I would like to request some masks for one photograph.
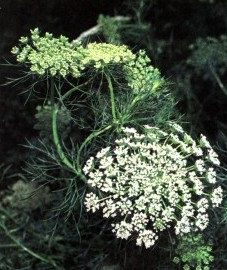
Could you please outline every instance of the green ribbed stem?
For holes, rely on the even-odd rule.
[[[58,108],[54,107],[53,106],[52,113],[52,128],[54,144],[55,144],[57,152],[63,164],[79,177],[82,181],[86,183],[86,177],[82,174],[81,170],[77,170],[76,166],[68,159],[63,150],[61,146],[60,137],[59,139],[57,128],[57,118]]]
[[[109,75],[105,73],[106,78],[107,80],[110,93],[111,105],[112,115],[114,124],[115,123],[117,123],[117,117],[116,113],[115,100],[113,87],[111,79]]]
[[[69,160],[64,153],[64,151],[62,149],[60,141],[58,134],[57,127],[57,117],[58,109],[54,107],[53,106],[52,113],[52,126],[53,138],[57,151],[58,154],[62,162],[63,163],[70,169],[74,172],[77,173],[77,171],[75,167]]]

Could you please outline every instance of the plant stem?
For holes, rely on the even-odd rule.
[[[89,135],[81,145],[78,151],[77,156],[77,160],[76,158],[78,172],[81,173],[80,158],[82,152],[85,146],[92,140],[96,137],[100,135],[111,128],[112,128],[112,125],[109,125],[104,128],[96,131],[95,131]]]
[[[114,92],[112,82],[110,76],[110,75],[105,73],[106,78],[107,80],[110,93],[111,105],[112,115],[114,124],[115,123],[117,123],[117,118],[116,114],[115,101]]]
[[[79,177],[82,181],[86,183],[87,181],[85,176],[83,175],[81,167],[80,157],[83,150],[90,141],[104,132],[110,129],[114,125],[110,125],[106,127],[99,130],[95,131],[89,135],[81,145],[78,151],[76,159],[76,166],[69,160],[62,149],[60,139],[58,135],[57,124],[57,119],[58,109],[56,105],[55,107],[54,100],[54,83],[52,79],[51,80],[51,95],[52,117],[52,130],[54,143],[56,147],[57,152],[63,164]],[[114,97],[112,82],[111,81],[110,76],[106,75],[106,77],[108,81],[110,91],[111,99],[111,103],[113,119],[113,122],[116,123],[116,115]]]
[[[50,86],[50,95],[51,105],[52,109],[54,106],[54,100],[55,90],[54,81],[53,77],[51,77]]]
[[[77,174],[76,168],[75,167],[68,159],[65,155],[63,149],[62,151],[60,140],[58,135],[57,124],[57,120],[58,108],[55,106],[54,101],[54,80],[52,77],[50,80],[51,85],[50,86],[50,93],[52,112],[52,128],[53,138],[58,154],[60,158],[63,163],[64,164],[75,173]]]
[[[63,149],[62,151],[60,140],[58,135],[57,126],[57,117],[58,109],[55,107],[53,107],[52,110],[52,125],[53,139],[59,156],[62,162],[69,168],[74,172],[77,173],[77,172],[74,166],[68,159],[65,155]]]
[[[58,108],[54,107],[53,106],[52,115],[52,128],[53,138],[55,146],[56,146],[57,152],[63,164],[64,164],[74,173],[85,183],[87,182],[86,179],[86,178],[82,173],[81,169],[79,170],[77,170],[75,166],[66,156],[63,150],[62,149],[60,141],[58,134],[57,127],[57,118]]]
[[[66,79],[66,82],[72,86],[74,88],[72,88],[65,93],[65,94],[61,96],[62,101],[66,99],[73,93],[76,91],[81,91],[79,92],[86,93],[86,94],[88,93],[80,89],[80,87],[85,86],[89,83],[90,83],[91,79],[90,79],[86,82],[82,84],[76,86],[74,85]]]

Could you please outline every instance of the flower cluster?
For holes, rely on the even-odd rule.
[[[203,230],[208,226],[209,220],[208,211],[210,207],[218,207],[222,200],[222,190],[220,186],[216,187],[216,168],[219,162],[216,154],[204,136],[197,143],[192,137],[185,133],[181,127],[175,124],[171,124],[172,132],[169,134],[155,127],[145,126],[143,135],[133,128],[124,128],[122,138],[115,141],[115,146],[103,148],[95,157],[91,157],[86,163],[83,170],[88,179],[88,184],[92,187],[92,191],[86,195],[85,202],[86,210],[94,212],[100,210],[105,218],[114,217],[113,230],[117,237],[127,239],[132,236],[136,237],[138,246],[145,245],[146,249],[153,246],[157,240],[161,231],[171,227],[177,235],[183,235],[194,231]]]
[[[125,69],[127,75],[128,85],[136,92],[145,92],[149,90],[150,90],[154,92],[162,86],[164,82],[163,78],[162,78],[158,69],[153,67],[149,58],[144,51],[140,50],[135,60],[128,63],[130,64],[126,65],[125,64],[124,71]]]
[[[17,61],[23,63],[23,62],[28,63],[32,66],[30,66],[31,71],[39,74],[40,75],[44,75],[47,71],[53,76],[59,74],[64,77],[70,73],[76,77],[80,76],[81,71],[84,67],[81,65],[80,61],[83,57],[83,47],[77,42],[69,42],[67,37],[61,36],[58,38],[54,38],[51,33],[46,33],[44,37],[41,37],[38,28],[31,30],[31,38],[25,37],[20,38],[20,46],[12,48],[12,53],[17,54]]]
[[[76,78],[80,77],[83,70],[87,67],[94,67],[97,71],[111,65],[115,65],[117,64],[121,66],[129,87],[135,92],[155,91],[160,88],[164,81],[161,77],[160,72],[150,64],[150,60],[144,51],[140,51],[138,55],[133,53],[126,45],[117,45],[105,43],[90,43],[85,47],[78,42],[74,41],[70,42],[67,37],[61,36],[58,38],[54,38],[52,34],[48,33],[41,37],[38,27],[37,29],[31,30],[31,37],[22,37],[20,40],[20,46],[12,48],[12,53],[16,55],[18,62],[28,64],[31,71],[40,75],[48,74],[52,76],[59,75],[64,76],[71,75]]]
[[[109,64],[123,64],[132,62],[135,58],[135,54],[134,54],[129,50],[127,46],[123,45],[119,46],[120,45],[116,45],[104,43],[91,43],[87,45],[86,49],[86,53],[85,57],[82,61],[83,65],[92,65],[97,69],[108,65]]]

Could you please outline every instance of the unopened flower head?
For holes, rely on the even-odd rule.
[[[52,76],[58,75],[58,74],[64,77],[70,73],[71,74],[76,77],[78,77],[84,68],[82,65],[78,64],[79,60],[83,58],[84,56],[83,48],[80,43],[69,42],[68,38],[61,36],[59,38],[55,38],[49,33],[45,33],[45,35],[41,36],[38,28],[31,30],[31,37],[23,37],[20,39],[20,43],[18,47],[13,47],[12,53],[17,55],[17,62],[24,63],[30,65],[30,70],[34,73],[41,75],[48,73]]]
[[[214,159],[209,158],[212,148],[207,149],[208,144],[201,146],[181,129],[174,126],[171,135],[155,127],[145,126],[142,134],[133,128],[124,128],[122,138],[116,140],[113,147],[108,146],[89,159],[84,167],[84,172],[88,179],[88,183],[93,189],[86,195],[85,204],[87,210],[93,212],[101,210],[105,218],[114,218],[112,224],[116,236],[123,239],[127,239],[131,236],[136,237],[136,244],[148,248],[154,245],[161,232],[168,228],[173,228],[176,234],[182,235],[194,231],[203,230],[208,226],[209,220],[208,212],[210,207],[218,207],[222,200],[222,190],[220,186],[216,186],[216,175],[217,155],[212,152]],[[198,148],[202,154],[197,156]]]
[[[83,46],[77,41],[69,41],[68,37],[62,36],[55,38],[51,33],[46,33],[42,36],[38,28],[31,30],[31,35],[28,37],[21,37],[19,41],[19,46],[13,47],[11,52],[17,56],[17,62],[27,64],[32,72],[39,75],[57,76],[59,75],[65,77],[70,75],[76,78],[80,77],[86,68],[93,68],[98,72],[108,67],[118,65],[127,82],[128,87],[135,92],[141,92],[150,91],[156,92],[163,85],[164,81],[160,74],[159,70],[150,65],[150,60],[144,51],[141,51],[137,54],[133,53],[127,46],[93,42]]]
[[[160,71],[156,68],[155,68],[150,64],[151,62],[147,55],[146,55],[145,51],[141,50],[137,55],[134,61],[132,61],[128,63],[124,66],[124,70],[126,73],[127,78],[129,86],[136,92],[143,92],[150,91],[155,92],[161,88],[163,86],[164,82],[163,78],[161,76]]]
[[[106,43],[95,43],[95,42],[87,45],[86,49],[86,53],[84,58],[82,61],[83,64],[87,66],[88,65],[92,65],[96,68],[98,69],[103,67],[109,64],[123,64],[132,62],[135,58],[136,56],[132,52],[127,46],[123,45],[120,46]]]

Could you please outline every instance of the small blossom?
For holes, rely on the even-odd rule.
[[[213,190],[213,192],[211,196],[211,200],[214,207],[216,207],[220,206],[221,202],[222,204],[223,196],[223,191],[221,187],[220,186],[218,187],[217,188]]]
[[[207,178],[208,182],[212,184],[216,183],[216,176],[217,178],[215,170],[213,168],[209,168],[206,175],[206,180]]]
[[[206,171],[205,164],[203,160],[200,159],[195,162],[195,166],[199,173],[201,174],[205,172]]]
[[[200,213],[200,211],[196,217],[195,225],[202,231],[206,228],[207,228],[207,227],[209,223],[209,218],[207,213]]]
[[[86,195],[84,204],[87,210],[88,211],[92,211],[93,213],[97,210],[98,210],[100,206],[99,204],[99,200],[98,196],[92,193],[90,193],[86,194]]]
[[[201,134],[200,139],[199,143],[200,141],[200,146],[202,147],[211,148],[211,146],[209,142],[205,136]]]
[[[201,148],[194,145],[192,147],[192,153],[196,155],[197,156],[203,156],[203,152]]]
[[[107,148],[104,148],[96,154],[96,157],[99,159],[103,157],[107,154],[110,149],[110,147],[105,147]]]
[[[198,211],[198,212],[202,213],[206,213],[206,211],[207,211],[209,207],[209,203],[207,199],[205,198],[200,199],[197,203]]]
[[[137,239],[136,243],[138,246],[142,246],[144,244],[146,248],[149,248],[154,245],[158,238],[158,236],[151,230],[142,230],[144,231],[140,231],[140,232]]]
[[[90,157],[87,161],[85,166],[83,168],[83,172],[86,174],[88,174],[90,171],[92,167],[94,161],[94,157]]]
[[[176,131],[183,134],[184,132],[183,128],[178,124],[173,122],[172,123],[171,121],[169,125]]]
[[[182,219],[178,220],[176,225],[175,227],[175,231],[176,235],[181,235],[186,234],[191,232],[193,227],[191,226],[193,225],[191,221],[190,223],[190,219],[186,216],[183,216]]]
[[[131,224],[135,227],[133,228],[137,231],[143,230],[146,226],[149,220],[146,214],[141,212],[137,213],[136,213],[132,216],[131,220]]]
[[[219,161],[217,153],[212,149],[209,149],[208,151],[208,155],[207,157],[209,161],[215,165],[220,165],[220,161]]]
[[[128,239],[130,237],[132,230],[132,224],[128,223],[124,221],[121,221],[121,223],[113,224],[114,227],[113,232],[115,232],[118,239],[119,238],[124,239]]]
[[[28,37],[21,37],[19,40],[20,42],[26,44],[28,41]]]
[[[137,133],[136,129],[132,128],[125,127],[127,128],[123,128],[124,133],[129,134],[136,134]]]
[[[195,143],[195,142],[192,138],[191,136],[186,133],[185,132],[183,139],[184,137],[184,142],[188,145],[194,145]]]
[[[11,51],[12,54],[18,54],[20,52],[18,47],[14,46]]]

